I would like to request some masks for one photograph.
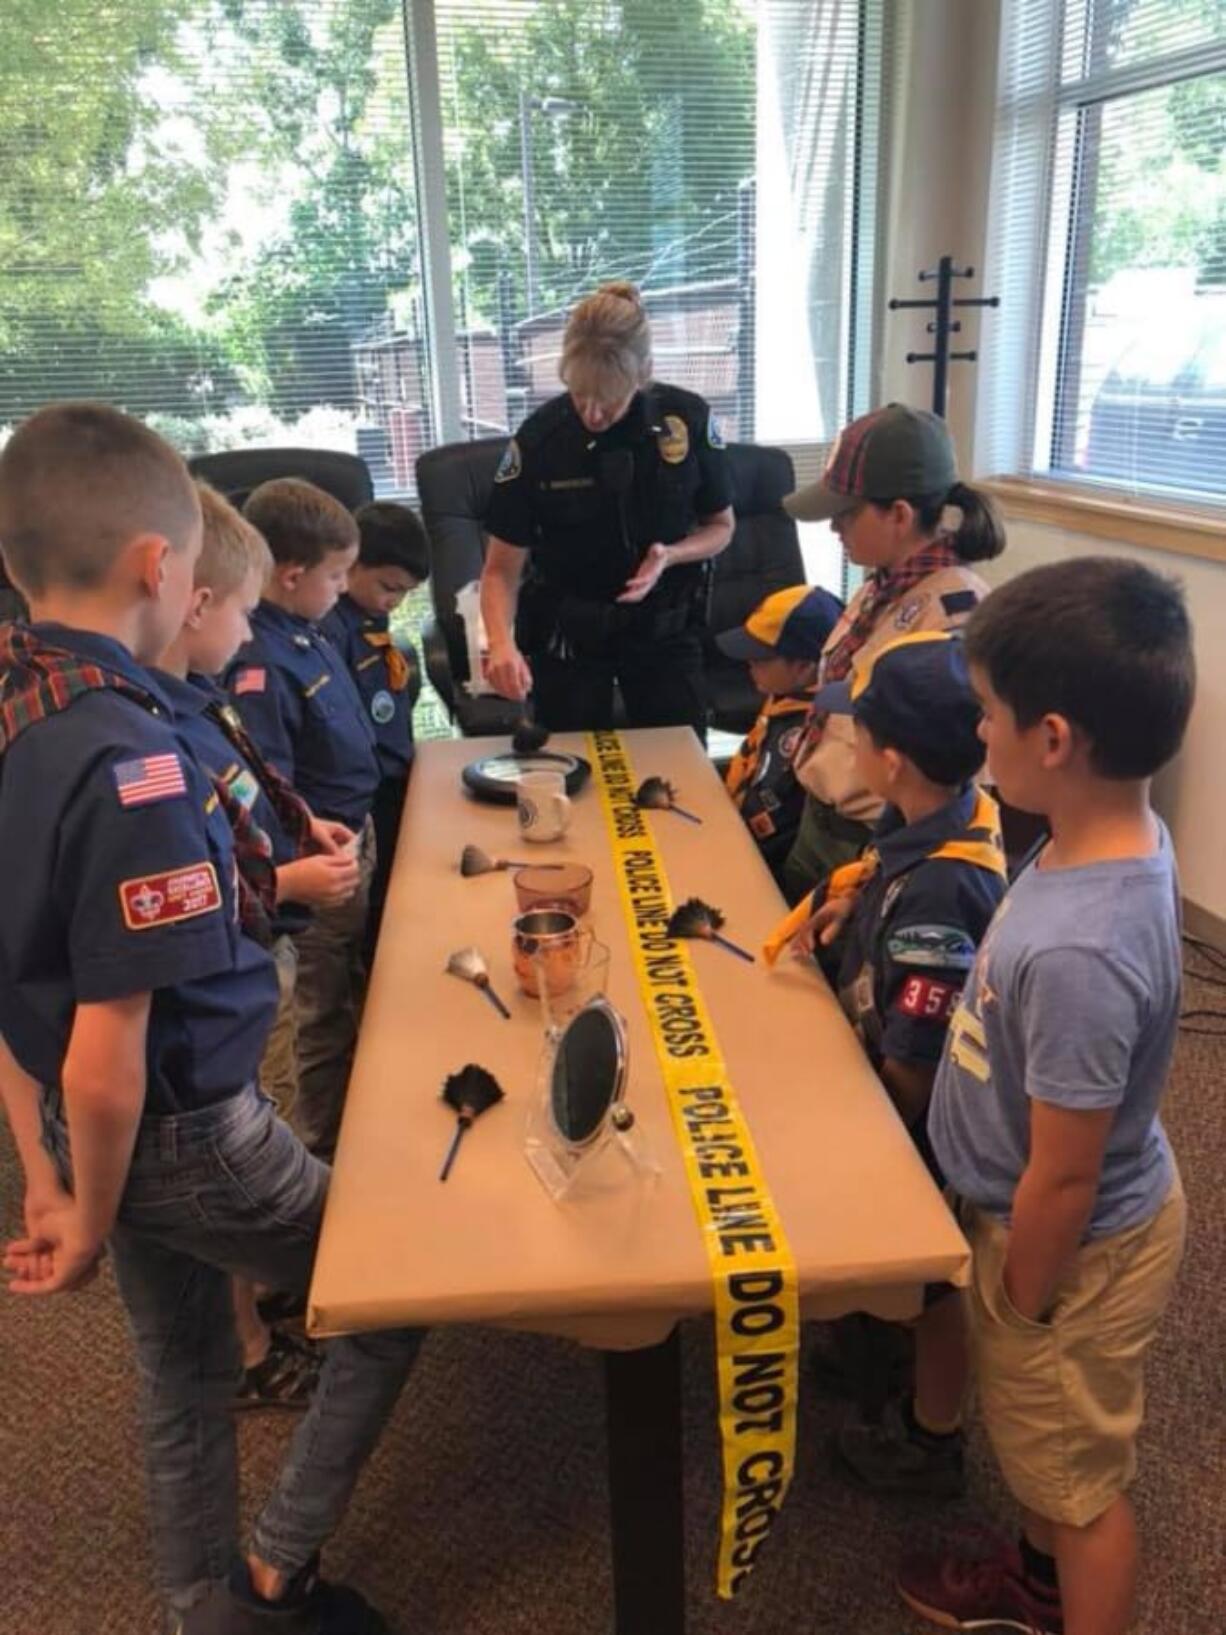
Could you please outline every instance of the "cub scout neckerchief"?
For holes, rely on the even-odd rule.
[[[787,695],[769,697],[765,702],[749,733],[730,761],[725,778],[726,787],[731,798],[739,804],[744,798],[759,766],[763,750],[774,725],[782,718],[794,717],[799,721],[807,714],[811,706],[811,699]]]
[[[890,571],[878,570],[868,576],[859,603],[853,602],[854,613],[849,622],[836,627],[835,637],[823,652],[819,673],[819,687],[843,680],[850,673],[855,656],[873,634],[885,610],[929,576],[961,563],[950,537],[943,534],[929,547],[910,555]],[[814,710],[811,714],[793,761],[798,768],[810,756],[822,737],[828,717],[826,712]]]
[[[386,631],[363,631],[363,638],[365,642],[382,653],[386,666],[388,688],[394,692],[404,692],[409,685],[410,673],[409,666],[404,656],[396,646],[390,633]]]
[[[979,786],[969,824],[961,835],[942,842],[923,858],[917,858],[912,868],[924,861],[945,858],[962,861],[1005,879],[1008,875],[1002,839],[999,808],[992,796]],[[842,897],[855,897],[880,866],[880,857],[875,847],[870,844],[860,858],[833,871],[830,876],[823,903]],[[762,947],[763,959],[771,966],[819,906],[816,886],[770,933]]]

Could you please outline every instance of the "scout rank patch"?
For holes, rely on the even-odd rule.
[[[370,704],[370,714],[377,725],[386,725],[392,721],[396,712],[395,700],[390,692],[386,690],[380,690],[373,697]]]
[[[681,464],[688,457],[690,446],[689,431],[685,422],[680,416],[669,414],[664,417],[664,425],[659,435],[658,444],[660,455],[665,462],[671,465]]]
[[[522,474],[522,458],[517,440],[512,438],[507,445],[495,475],[495,483],[503,483],[513,481]]]
[[[707,438],[710,448],[722,450],[727,447],[717,415],[712,410],[709,415],[707,431]]]
[[[119,884],[119,897],[125,924],[130,931],[140,931],[193,918],[220,909],[222,901],[215,868],[211,862],[203,861],[174,870],[130,879]]]

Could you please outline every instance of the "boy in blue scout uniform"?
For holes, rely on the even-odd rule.
[[[250,634],[249,620],[273,564],[264,539],[214,490],[198,482],[203,518],[203,544],[194,572],[192,600],[181,632],[160,659],[154,676],[174,708],[179,731],[209,776],[235,829],[240,879],[247,889],[246,929],[269,947],[277,967],[279,998],[277,1014],[260,1066],[260,1086],[288,1117],[297,1088],[296,1024],[294,1010],[297,960],[293,934],[307,926],[310,908],[340,905],[357,890],[360,869],[347,843],[349,830],[319,820],[259,754],[229,699],[214,682]],[[269,1327],[257,1310],[254,1286],[238,1278],[235,1284],[235,1309],[244,1370],[236,1401],[239,1407],[305,1408],[317,1379],[317,1353],[287,1333]]]
[[[180,1635],[334,1635],[388,1627],[354,1592],[323,1584],[314,1564],[392,1407],[421,1340],[410,1331],[334,1341],[327,1354],[322,1388],[303,1422],[245,1560],[236,1555],[240,1516],[231,1407],[239,1363],[230,1298],[231,1273],[303,1291],[309,1278],[329,1178],[255,1088],[258,1064],[277,999],[273,961],[242,929],[233,835],[216,790],[178,731],[172,705],[148,669],[184,624],[201,533],[200,504],[181,457],[146,428],[104,405],[64,404],[42,411],[18,429],[0,455],[0,545],[35,619],[0,636],[0,841],[6,910],[0,921],[0,1088],[27,1178],[26,1236],[6,1246],[4,1269],[27,1299],[82,1287],[108,1245],[137,1346],[159,1586]]]
[[[350,511],[326,493],[299,479],[278,479],[259,486],[247,499],[242,514],[268,541],[275,565],[251,620],[252,634],[225,678],[237,710],[261,753],[293,786],[318,817],[346,827],[356,843],[360,877],[357,891],[343,903],[320,908],[297,938],[298,970],[296,987],[298,1086],[292,1122],[310,1151],[327,1159],[334,1151],[354,1047],[365,980],[364,946],[375,857],[374,829],[370,814],[379,777],[374,723],[341,656],[318,628],[341,594],[358,552],[358,527]]]
[[[320,627],[347,663],[375,728],[380,775],[372,810],[376,844],[376,864],[371,889],[366,949],[368,964],[376,947],[414,752],[409,664],[391,636],[390,618],[408,594],[429,576],[429,554],[426,533],[417,515],[408,507],[390,502],[372,502],[355,513],[360,533],[358,561],[350,571],[347,588]]]
[[[958,1549],[936,1550],[905,1562],[898,1585],[910,1607],[943,1626],[1032,1628],[1069,1635],[1123,1635],[1132,1626],[1138,1553],[1135,1518],[1129,1498],[1143,1408],[1143,1364],[1171,1294],[1184,1246],[1187,1204],[1159,1110],[1179,1029],[1182,967],[1179,885],[1170,835],[1150,807],[1150,779],[1179,749],[1194,698],[1195,668],[1189,619],[1179,587],[1136,562],[1082,557],[1031,570],[995,590],[967,624],[966,644],[992,779],[1011,806],[1047,819],[1051,839],[1016,878],[992,923],[953,1016],[929,1112],[929,1136],[955,1193],[974,1259],[968,1303],[979,1411],[1008,1486],[1024,1512],[1020,1542],[1001,1541],[971,1565]]]
[[[792,757],[812,705],[822,649],[843,610],[840,600],[822,588],[799,585],[771,594],[758,605],[743,625],[716,636],[717,645],[728,657],[748,664],[754,685],[766,698],[753,726],[728,766],[725,785],[771,870],[778,879],[798,830],[805,797],[792,769]]]
[[[928,1103],[952,1012],[980,941],[1006,889],[1006,869],[996,803],[972,781],[983,763],[978,704],[971,689],[961,643],[947,633],[924,631],[857,658],[850,679],[818,690],[814,707],[853,717],[857,773],[886,806],[864,858],[835,871],[820,909],[809,900],[792,913],[768,946],[770,959],[792,935],[803,952],[820,943],[841,1003],[931,1172],[943,1186],[926,1134]],[[835,1441],[838,1468],[878,1491],[948,1497],[962,1491],[963,1443],[960,1424],[968,1367],[961,1299],[948,1285],[927,1289],[925,1310],[916,1327],[915,1395],[888,1406],[881,1424],[849,1427]]]

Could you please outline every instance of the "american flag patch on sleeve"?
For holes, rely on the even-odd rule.
[[[187,789],[182,764],[178,755],[173,752],[117,763],[113,770],[120,804],[125,807],[135,807],[187,794]]]
[[[242,695],[248,693],[264,693],[266,683],[266,670],[262,667],[253,667],[245,669],[238,673],[233,686],[234,695]]]

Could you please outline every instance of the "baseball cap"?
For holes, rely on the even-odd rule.
[[[952,439],[944,422],[932,413],[893,403],[851,422],[837,437],[820,480],[786,497],[782,503],[789,514],[798,521],[830,520],[866,500],[889,502],[901,497],[917,497],[946,493],[958,480]]]
[[[843,604],[831,593],[819,587],[800,585],[776,592],[764,599],[743,624],[715,636],[718,647],[728,657],[745,662],[781,658],[817,661],[828,638],[843,611]]]
[[[971,688],[963,642],[950,632],[912,632],[871,653],[862,652],[853,663],[851,676],[817,690],[813,709],[834,714],[851,714],[881,741],[909,756],[935,782],[957,783],[969,777],[982,765],[985,752],[977,731],[982,710]]]

